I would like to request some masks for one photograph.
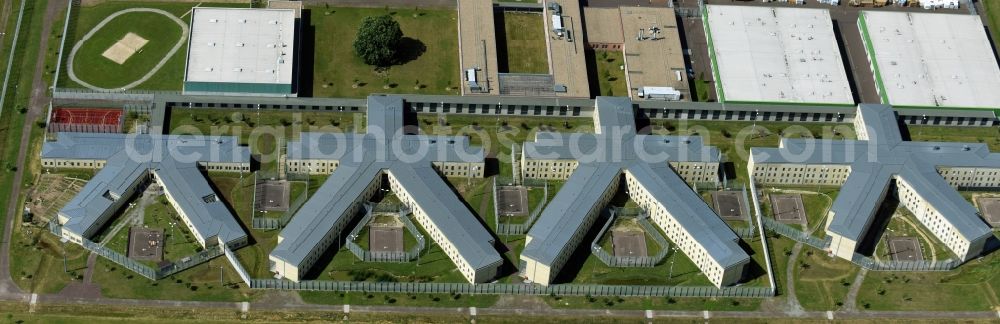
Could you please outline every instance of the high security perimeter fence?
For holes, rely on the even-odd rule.
[[[180,261],[158,269],[155,269],[132,259],[118,252],[108,248],[102,245],[83,238],[81,246],[90,251],[129,270],[137,273],[151,280],[158,280],[206,262],[218,256],[223,254],[223,249],[218,247],[213,247],[206,249],[184,258]],[[54,235],[61,236],[62,229],[58,222],[54,220],[49,223],[49,229]]]
[[[601,212],[607,215],[607,220],[595,238],[591,243],[591,253],[607,266],[612,267],[654,267],[664,259],[670,250],[670,246],[668,242],[648,220],[648,214],[640,209],[639,213],[629,213],[626,209],[620,208],[611,208]],[[608,230],[611,226],[618,218],[634,218],[644,231],[654,239],[659,247],[659,251],[654,256],[619,256],[613,255],[601,247],[600,242],[605,236]]]
[[[956,268],[963,263],[955,259],[950,259],[939,261],[922,260],[908,261],[884,261],[876,260],[870,257],[865,256],[861,254],[855,253],[851,261],[859,266],[869,270],[878,271],[948,271]]]
[[[850,123],[856,110],[853,105],[831,106],[694,102],[636,101],[635,106],[639,115],[646,118],[659,119],[736,121],[763,121]],[[331,98],[287,98],[183,95],[176,92],[130,91],[110,93],[79,89],[57,88],[52,96],[57,100],[142,100],[154,102],[158,107],[272,109],[316,111],[364,112],[366,103],[365,99]],[[525,97],[422,95],[402,94],[408,108],[418,113],[484,115],[492,116],[591,117],[593,112],[594,99],[580,99]],[[994,126],[997,122],[997,117],[992,111],[900,108],[896,110],[901,120],[908,124],[946,125],[953,126]]]
[[[711,286],[665,286],[619,285],[558,284],[546,286],[531,284],[512,284],[490,283],[484,284],[375,282],[315,281],[305,281],[295,282],[278,279],[250,279],[250,287],[254,289],[270,289],[382,293],[423,293],[468,294],[519,295],[603,296],[638,297],[711,297],[756,298],[773,297],[774,293],[770,287],[730,287],[718,288]]]
[[[392,206],[382,206],[372,204],[365,204],[364,207],[366,212],[363,217],[349,234],[345,245],[351,253],[364,262],[381,262],[402,263],[411,261],[419,258],[421,252],[426,246],[426,242],[425,238],[407,216],[411,211],[402,204],[388,204]],[[397,252],[374,252],[369,249],[365,249],[355,242],[358,237],[361,230],[366,226],[377,213],[398,213],[398,217],[406,229],[416,240],[416,245],[412,247],[407,251]]]

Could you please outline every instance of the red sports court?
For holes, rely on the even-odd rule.
[[[52,114],[48,129],[53,132],[80,132],[103,133],[121,133],[124,125],[124,114],[122,109],[108,108],[55,108]]]

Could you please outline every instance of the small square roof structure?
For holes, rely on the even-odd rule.
[[[858,23],[869,60],[871,64],[882,103],[900,107],[936,107],[1000,109],[1000,70],[980,17],[975,15],[872,11],[863,11],[859,16]]]
[[[191,24],[184,88],[185,93],[199,93],[257,95],[288,95],[293,93],[292,88],[295,64],[296,10],[287,9],[225,8],[197,7],[192,9]]]
[[[718,94],[721,101],[853,105],[854,101],[834,32],[829,11],[824,9],[754,7],[746,6],[707,5],[702,13]]]

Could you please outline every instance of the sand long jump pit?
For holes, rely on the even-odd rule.
[[[103,52],[102,56],[120,65],[127,61],[133,55],[141,51],[141,48],[147,44],[148,40],[134,33],[129,32],[115,43]]]

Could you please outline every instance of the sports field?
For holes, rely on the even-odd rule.
[[[63,61],[64,65],[59,80],[59,87],[85,88],[87,84],[97,88],[120,89],[147,77],[146,81],[134,85],[133,89],[156,90],[181,90],[184,71],[186,46],[184,30],[190,21],[190,8],[200,4],[193,2],[176,3],[166,2],[144,2],[103,2],[93,5],[80,5],[71,21]],[[201,6],[245,7],[245,4],[224,4],[202,3]],[[131,33],[147,41],[140,46],[135,37],[125,37]],[[112,52],[133,52],[126,59]],[[82,83],[72,80],[69,72],[71,67],[75,75]],[[160,68],[152,73],[159,63],[165,59]],[[156,10],[160,10],[178,19],[174,19]],[[145,8],[154,10],[123,11]],[[112,59],[123,59],[120,64]],[[185,26],[178,25],[178,20]],[[73,62],[70,68],[70,57]]]
[[[459,94],[459,77],[457,37],[457,13],[453,10],[434,10],[406,8],[347,8],[316,6],[311,8],[311,26],[306,28],[313,36],[304,43],[312,43],[314,59],[304,58],[302,62],[303,66],[312,65],[312,71],[303,71],[303,87],[312,87],[312,97],[363,97],[372,93]],[[399,23],[403,33],[403,39],[399,50],[406,54],[399,57],[399,62],[383,73],[375,71],[374,67],[365,64],[354,54],[352,44],[361,21],[364,17],[389,14]],[[303,47],[303,51],[309,49],[308,45]]]

